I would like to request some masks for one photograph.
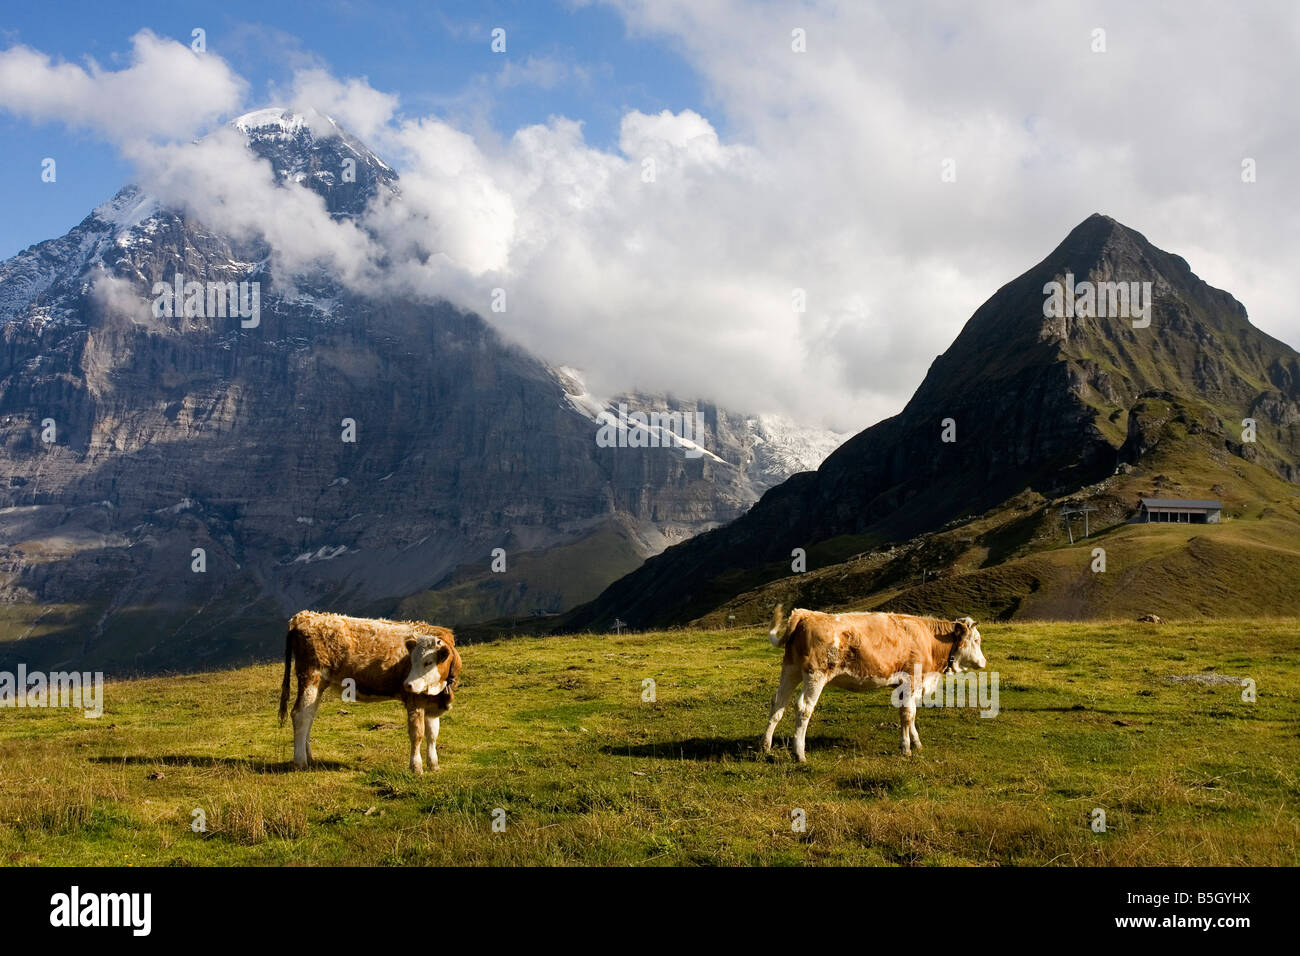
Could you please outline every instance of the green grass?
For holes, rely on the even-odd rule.
[[[808,765],[798,766],[789,755],[790,712],[779,729],[775,756],[764,758],[757,749],[780,656],[752,629],[530,639],[466,647],[464,683],[453,712],[443,720],[440,773],[417,777],[407,772],[404,714],[397,702],[343,704],[332,691],[321,706],[312,745],[321,768],[291,773],[291,731],[275,726],[279,666],[112,683],[100,720],[61,710],[0,710],[0,860],[12,865],[657,864],[1296,865],[1300,832],[1300,620],[1276,619],[1145,625],[1113,622],[984,624],[984,647],[1000,680],[1000,714],[987,720],[973,710],[922,710],[917,721],[926,749],[906,759],[897,752],[897,716],[885,693],[825,692],[810,729]],[[1167,677],[1209,672],[1254,679],[1259,700],[1247,704],[1238,685],[1169,682]],[[1094,807],[1105,809],[1108,831],[1095,834],[1088,824]],[[190,830],[195,808],[207,814],[207,833]],[[793,809],[806,811],[806,832],[791,830]],[[641,700],[645,678],[656,681],[656,702]],[[491,830],[496,809],[506,811],[506,832]]]

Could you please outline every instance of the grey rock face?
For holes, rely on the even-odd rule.
[[[263,242],[230,240],[128,186],[61,239],[39,244],[0,265],[0,604],[0,660],[109,666],[116,671],[205,666],[276,654],[286,615],[302,607],[391,614],[405,597],[437,586],[460,567],[489,564],[492,548],[532,553],[581,540],[613,521],[631,524],[642,556],[736,516],[788,471],[753,453],[761,434],[724,410],[706,408],[708,455],[689,459],[680,448],[599,448],[593,419],[573,402],[569,377],[504,342],[482,319],[449,306],[357,295],[320,276],[276,276]],[[334,217],[356,216],[375,195],[399,190],[396,174],[345,132],[278,111],[260,111],[236,122],[286,185],[301,184],[322,194]],[[238,317],[154,316],[150,290],[179,273],[196,282],[260,282],[261,323],[246,329]],[[334,173],[348,157],[355,163],[356,182],[342,182]]]

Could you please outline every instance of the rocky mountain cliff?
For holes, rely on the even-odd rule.
[[[658,550],[742,513],[762,492],[797,470],[815,466],[837,436],[783,444],[781,430],[710,405],[645,396],[623,397],[635,408],[701,411],[706,427],[698,457],[679,447],[599,447],[591,399],[573,371],[551,368],[505,341],[479,317],[451,307],[350,291],[325,275],[278,275],[264,241],[220,236],[189,216],[129,186],[62,238],[37,244],[0,266],[0,660],[136,669],[208,666],[273,654],[287,615],[301,606],[380,614],[489,568],[494,548],[505,549],[507,568],[490,600],[455,603],[464,616],[567,609]],[[397,173],[328,118],[263,109],[234,122],[287,189],[311,188],[336,218],[356,217],[380,193],[401,194]],[[178,274],[198,283],[259,283],[261,319],[154,314],[152,289]]]
[[[1020,550],[1047,523],[1066,541],[1058,513],[1046,517],[1046,502],[1063,500],[1151,457],[1158,444],[1170,470],[1143,476],[1149,487],[1185,485],[1202,497],[1260,494],[1296,510],[1290,491],[1260,491],[1300,481],[1300,354],[1250,325],[1243,305],[1197,278],[1183,259],[1153,247],[1142,235],[1103,215],[1093,215],[1075,228],[1044,260],[999,290],[974,313],[950,348],[937,358],[904,411],[849,439],[813,473],[796,475],[770,491],[743,517],[654,557],[566,619],[565,628],[605,627],[617,616],[637,628],[686,622],[739,602],[745,592],[768,597],[750,604],[770,607],[779,591],[800,592],[791,552],[804,549],[809,572],[836,567],[849,556],[863,555],[890,572],[857,579],[857,593],[831,589],[841,604],[923,581],[923,573],[992,567]],[[978,517],[1002,510],[1007,524],[975,529],[916,566],[915,546],[925,535],[973,524]],[[1136,504],[1136,486],[1109,504],[1117,522]],[[1117,281],[1151,306],[1144,315],[1119,300]],[[1254,441],[1243,440],[1245,418],[1256,422]],[[1050,283],[1069,293],[1050,303]],[[1055,533],[1036,539],[1043,547],[1057,545]],[[1034,501],[1027,512],[1008,503]],[[904,556],[891,552],[894,545],[908,545]],[[1070,614],[1088,616],[1082,604]]]

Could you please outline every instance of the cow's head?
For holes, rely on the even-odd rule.
[[[455,687],[460,669],[460,658],[452,644],[435,635],[420,635],[406,639],[405,643],[410,655],[410,669],[403,683],[403,690],[413,694],[436,695]]]
[[[988,664],[981,648],[981,635],[973,619],[968,616],[955,621],[956,631],[956,639],[950,659],[950,669],[954,672],[960,672],[964,670],[983,669]]]

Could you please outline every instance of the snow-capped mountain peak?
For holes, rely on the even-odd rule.
[[[371,199],[382,192],[397,193],[398,175],[362,142],[325,114],[313,109],[300,112],[279,107],[268,107],[245,113],[228,124],[243,133],[249,149],[269,162],[278,178],[285,183],[299,184],[322,195],[331,213],[337,217],[359,217]]]
[[[232,121],[231,125],[250,135],[265,136],[278,134],[288,136],[293,135],[301,130],[310,128],[308,117],[302,114],[276,107],[270,107],[246,113]],[[321,114],[316,115],[338,128],[332,119]]]

